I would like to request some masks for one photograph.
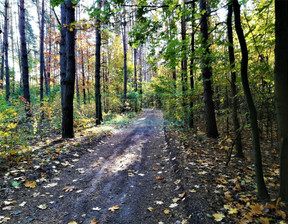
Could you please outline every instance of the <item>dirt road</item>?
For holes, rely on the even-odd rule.
[[[97,145],[91,147],[90,152],[81,156],[72,164],[63,169],[60,173],[38,187],[22,193],[17,200],[25,201],[25,206],[16,206],[11,210],[0,211],[0,215],[12,217],[8,223],[61,223],[66,224],[73,221],[78,223],[90,224],[92,219],[97,223],[131,223],[135,224],[172,223],[207,223],[204,213],[196,206],[198,202],[189,196],[188,189],[183,189],[181,175],[177,174],[176,161],[166,141],[163,127],[150,125],[164,119],[159,111],[148,110],[134,122],[132,126],[118,129],[111,137],[107,137]]]

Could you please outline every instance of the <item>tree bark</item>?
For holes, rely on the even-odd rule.
[[[238,157],[243,158],[244,156],[242,149],[242,146],[241,133],[238,115],[238,108],[239,106],[237,94],[236,79],[235,65],[234,46],[233,40],[232,19],[233,7],[232,3],[228,4],[227,25],[227,30],[228,42],[229,46],[228,46],[231,75],[231,88],[232,108],[232,114],[233,126],[235,138],[235,145],[237,154],[235,155]]]
[[[82,66],[82,83],[83,91],[82,89],[83,93],[83,103],[86,104],[86,97],[85,82],[85,77],[84,62],[84,53],[82,49],[81,52],[81,60],[82,64],[81,62]]]
[[[202,57],[202,71],[204,90],[205,115],[206,117],[206,133],[208,137],[216,138],[218,137],[218,133],[216,121],[214,104],[213,99],[213,94],[211,81],[212,75],[211,61],[210,58],[211,57],[209,48],[208,37],[208,17],[207,4],[207,0],[200,0],[200,8],[203,12],[201,16],[201,26],[202,42],[202,46],[205,50],[205,52],[203,56]]]
[[[100,125],[103,119],[102,118],[102,114],[101,95],[101,80],[100,76],[101,70],[101,22],[99,16],[97,16],[96,19],[96,37],[95,60],[95,94],[96,114],[96,125]],[[102,1],[100,0],[98,0],[98,6],[99,10],[101,9],[102,5]]]
[[[193,100],[194,90],[194,61],[195,43],[195,28],[196,30],[195,21],[195,12],[196,14],[195,7],[195,1],[193,1],[192,4],[192,22],[191,45],[191,50],[190,69],[190,86],[191,94],[189,104],[190,102],[189,109],[190,107],[189,116],[189,128],[193,128],[194,122],[193,108],[194,104]]]
[[[65,12],[66,16],[66,23],[68,27],[66,34],[65,44],[66,58],[66,72],[65,77],[63,81],[63,97],[62,120],[62,138],[74,138],[73,119],[73,101],[74,97],[75,79],[75,70],[76,72],[75,63],[75,29],[71,26],[75,21],[75,6],[72,2],[72,0],[66,0],[65,2],[66,8]]]
[[[124,9],[124,14],[123,31],[123,43],[124,59],[124,85],[123,102],[123,111],[126,111],[126,107],[127,91],[127,78],[128,80],[127,73],[127,30],[126,32],[127,25],[125,13],[125,6]]]
[[[181,65],[181,72],[182,90],[182,102],[184,114],[184,118],[186,122],[187,119],[187,115],[186,117],[185,111],[188,112],[186,109],[187,109],[187,92],[188,88],[187,65],[187,58],[186,35],[186,26],[185,5],[184,5],[182,10],[184,15],[181,16],[181,31],[182,43],[182,47],[181,52],[182,50]]]
[[[5,10],[4,33],[4,45],[5,63],[5,74],[6,78],[5,82],[6,86],[6,101],[9,102],[10,94],[10,76],[9,72],[8,55],[8,15],[9,1],[7,0],[5,0]]]
[[[241,72],[242,84],[247,103],[250,116],[250,120],[252,131],[253,145],[254,157],[255,171],[257,186],[257,194],[260,199],[265,199],[269,198],[268,192],[264,181],[263,174],[262,162],[260,146],[257,113],[253,100],[249,85],[248,76],[248,52],[245,38],[241,23],[240,10],[240,6],[237,0],[233,0],[233,4],[235,20],[235,26],[241,49],[242,58],[241,63]]]
[[[28,117],[30,114],[30,98],[29,79],[29,72],[28,59],[27,44],[26,40],[25,21],[25,13],[24,0],[20,0],[20,4],[19,23],[20,34],[21,50],[21,65],[22,69],[23,85],[23,89],[24,97],[27,103],[26,104],[25,109],[27,113]]]
[[[275,31],[276,36],[275,45],[275,72],[274,76],[275,80],[275,93],[276,109],[278,125],[278,132],[280,152],[280,196],[283,201],[288,202],[288,178],[287,174],[288,170],[288,116],[287,118],[288,110],[287,98],[288,90],[288,44],[287,40],[288,34],[288,29],[287,25],[288,21],[288,1],[275,0],[275,16],[276,14]]]
[[[137,86],[138,88],[137,83],[137,48],[134,48],[134,91],[137,92]]]
[[[44,87],[43,89],[44,83],[43,84],[44,76],[44,42],[44,22],[45,4],[44,0],[42,0],[42,10],[41,15],[40,32],[40,101],[44,100],[43,99],[44,93]]]
[[[2,47],[1,51],[2,49],[1,62],[1,67],[0,82],[0,89],[3,89],[4,83],[4,69],[5,65],[4,67],[5,60],[4,62],[5,57],[4,59],[5,51],[4,38],[3,36],[2,43]]]

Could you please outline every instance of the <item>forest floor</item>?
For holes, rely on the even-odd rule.
[[[155,126],[143,126],[143,122],[163,120],[162,113],[158,111],[146,111],[143,115],[137,118],[133,126],[119,128],[110,136],[100,135],[93,139],[80,141],[70,150],[63,151],[62,147],[67,148],[67,144],[59,142],[53,153],[43,151],[47,154],[39,160],[39,155],[19,163],[18,167],[10,167],[2,179],[1,188],[1,217],[0,222],[15,223],[89,223],[171,223],[210,223],[204,211],[208,207],[200,196],[190,195],[184,188],[181,176],[178,172],[176,159],[171,152],[172,148],[168,146],[163,128]],[[40,162],[46,160],[50,158],[46,164]]]
[[[277,152],[264,153],[265,174],[269,191],[274,202],[266,203],[257,201],[256,197],[252,163],[249,150],[244,161],[232,157],[229,166],[225,165],[227,158],[226,154],[232,141],[226,136],[215,140],[207,139],[204,134],[199,131],[195,133],[184,133],[176,130],[172,131],[165,130],[160,126],[143,126],[144,122],[164,120],[161,111],[147,110],[129,126],[114,128],[105,130],[98,133],[81,133],[71,140],[65,140],[58,139],[47,145],[43,145],[32,153],[20,159],[15,158],[11,164],[3,163],[0,167],[0,223],[54,223],[73,224],[118,223],[149,224],[214,223],[285,223],[287,208],[277,198],[277,194],[279,169],[277,165]]]

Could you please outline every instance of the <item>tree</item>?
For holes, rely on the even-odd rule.
[[[45,1],[43,0],[42,1],[42,10],[41,15],[40,32],[40,99],[42,102],[43,98],[43,86],[44,68],[45,64],[44,57],[44,21],[45,7],[44,9],[45,3],[44,5]],[[46,84],[47,86],[47,83]]]
[[[127,110],[126,109],[127,90],[127,83],[128,79],[127,74],[127,26],[126,15],[125,7],[123,7],[124,18],[123,25],[123,42],[124,60],[124,85],[123,102],[123,111]]]
[[[287,98],[288,92],[288,44],[287,39],[288,33],[288,29],[287,25],[288,21],[288,1],[275,0],[275,15],[276,13],[275,32],[276,37],[275,44],[275,70],[274,74],[275,82],[275,93],[276,109],[278,125],[278,131],[280,154],[280,196],[283,201],[288,201],[288,178],[287,174],[288,170],[288,116],[287,118],[288,110]]]
[[[192,25],[191,30],[192,28],[191,37],[191,49],[190,68],[190,86],[191,92],[190,103],[189,108],[190,106],[189,119],[189,127],[192,128],[194,124],[193,108],[194,104],[192,97],[193,96],[194,86],[194,60],[195,54],[194,56],[195,50],[195,31],[196,27],[195,22],[195,16],[196,12],[195,7],[195,1],[193,1],[192,4]]]
[[[100,17],[98,14],[96,17],[96,39],[95,58],[95,94],[96,114],[96,125],[100,125],[103,119],[102,120],[102,115],[101,96],[101,80],[100,76],[101,70],[101,22]],[[100,10],[102,6],[102,1],[100,0],[98,0],[98,9]]]
[[[20,32],[21,52],[21,63],[22,71],[23,83],[23,87],[24,97],[27,103],[26,104],[25,109],[28,116],[30,113],[30,98],[29,79],[29,72],[28,59],[27,44],[26,40],[25,23],[25,13],[24,0],[20,0],[20,4],[19,6],[20,10],[19,17],[19,28]]]
[[[181,17],[181,31],[182,43],[182,47],[181,52],[182,50],[181,61],[181,72],[182,90],[182,98],[183,110],[185,111],[187,107],[187,98],[186,96],[188,88],[187,65],[187,57],[186,34],[186,26],[185,5],[184,3],[183,10],[183,14]]]
[[[252,132],[253,145],[254,157],[255,171],[257,187],[257,194],[260,199],[265,199],[269,198],[268,192],[264,180],[263,175],[262,160],[260,147],[259,136],[259,132],[256,108],[254,104],[249,84],[248,77],[248,51],[246,42],[244,34],[241,23],[240,10],[240,6],[237,0],[233,0],[233,4],[235,20],[235,26],[241,49],[242,58],[241,61],[241,74],[242,84],[250,116],[250,120]]]
[[[63,77],[63,84],[62,91],[63,89],[62,116],[62,138],[74,138],[73,119],[73,101],[74,97],[75,79],[75,70],[76,72],[75,63],[75,30],[73,24],[75,21],[75,6],[71,0],[66,0],[64,4],[66,9],[60,12],[64,14],[63,16],[66,20],[67,29],[66,31],[65,46],[66,60],[65,77]]]
[[[5,62],[5,66],[6,90],[6,101],[9,102],[10,94],[10,76],[9,72],[8,55],[8,15],[9,1],[7,0],[5,0],[5,12],[4,29],[4,38],[3,42],[4,46]]]
[[[201,14],[201,22],[202,48],[204,48],[204,54],[202,57],[202,72],[204,88],[204,100],[205,106],[206,128],[206,133],[208,137],[210,137],[214,138],[218,137],[218,132],[216,122],[215,112],[213,98],[212,83],[211,85],[212,71],[210,57],[210,53],[208,39],[209,38],[208,31],[209,28],[208,23],[208,17],[209,13],[207,9],[207,0],[200,0],[200,9],[204,12],[202,13]]]
[[[227,25],[228,47],[230,65],[231,75],[231,88],[232,108],[232,114],[233,126],[235,137],[235,145],[237,153],[236,155],[239,157],[244,157],[243,151],[242,150],[242,146],[241,133],[238,115],[238,101],[237,92],[236,81],[235,62],[234,47],[233,40],[232,19],[233,7],[232,2],[228,4]]]

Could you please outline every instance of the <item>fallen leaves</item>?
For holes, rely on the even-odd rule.
[[[93,218],[90,223],[91,224],[95,224],[100,223],[98,222],[100,221],[95,218]]]
[[[155,208],[151,207],[146,208],[151,212],[154,210],[154,209]]]
[[[161,176],[156,176],[155,179],[158,180],[162,180],[165,179]]]
[[[36,207],[40,209],[43,210],[47,209],[47,205],[45,204],[43,204]]]
[[[113,212],[117,210],[119,210],[119,206],[117,205],[113,205],[115,206],[110,207],[108,210]]]
[[[26,181],[25,183],[25,187],[30,188],[35,188],[37,184],[36,183],[35,181]]]
[[[74,186],[64,186],[66,187],[62,188],[62,191],[69,192],[71,192],[77,188]]]
[[[214,214],[213,215],[213,216],[216,222],[217,221],[222,221],[225,216],[224,214],[220,213],[216,213]]]
[[[170,212],[170,210],[169,209],[165,209],[164,212],[164,214],[169,214]]]

